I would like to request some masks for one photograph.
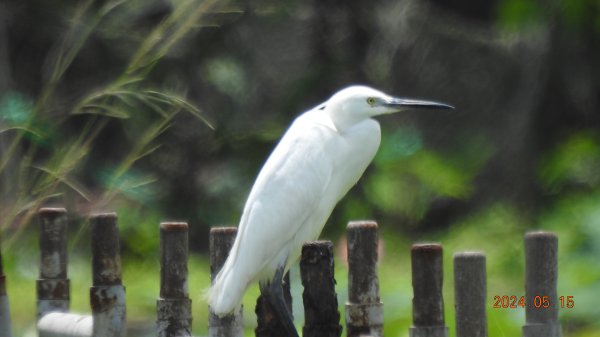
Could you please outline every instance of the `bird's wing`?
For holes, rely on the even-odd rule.
[[[253,270],[260,271],[270,262],[287,258],[283,254],[296,247],[288,247],[302,225],[318,207],[333,173],[333,166],[326,156],[324,150],[328,140],[334,131],[325,126],[314,123],[310,120],[301,116],[294,123],[286,133],[261,170],[247,200],[239,227],[238,235],[241,236],[234,253],[244,257],[250,274]],[[248,275],[250,279],[255,279],[256,275]]]

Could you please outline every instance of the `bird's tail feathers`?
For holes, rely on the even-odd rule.
[[[219,316],[223,316],[232,312],[240,307],[242,298],[246,289],[247,284],[244,280],[237,276],[235,271],[236,269],[226,263],[222,270],[218,273],[211,287],[204,295],[207,299],[212,311]]]

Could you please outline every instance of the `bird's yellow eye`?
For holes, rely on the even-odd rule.
[[[375,98],[371,97],[368,97],[367,99],[367,103],[370,105],[374,105],[376,101]]]

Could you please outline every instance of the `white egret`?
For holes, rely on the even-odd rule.
[[[298,336],[283,297],[281,285],[283,275],[299,257],[304,242],[317,239],[337,202],[355,185],[373,158],[380,144],[380,124],[371,117],[413,108],[451,109],[449,105],[434,102],[392,97],[377,90],[364,86],[351,86],[336,93],[330,99],[296,118],[262,168],[247,199],[239,225],[237,236],[225,264],[216,277],[208,295],[208,301],[214,313],[223,316],[238,308],[246,290],[251,283],[258,281],[262,293],[276,310],[290,336]]]

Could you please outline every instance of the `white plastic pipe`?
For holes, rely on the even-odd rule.
[[[88,337],[92,336],[93,324],[92,316],[68,313],[53,312],[45,315],[38,321],[37,325],[39,333],[39,337]]]

